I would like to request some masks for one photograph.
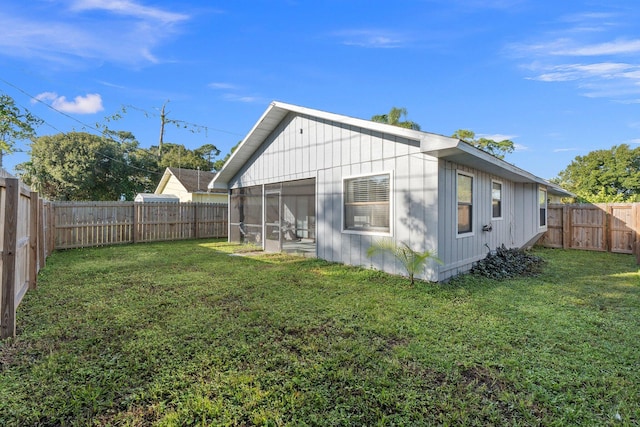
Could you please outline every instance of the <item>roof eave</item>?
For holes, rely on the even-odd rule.
[[[165,170],[162,176],[160,181],[157,186],[154,192],[154,194],[162,194],[162,191],[166,186],[169,179],[172,174],[169,168],[165,168]]]
[[[495,175],[504,178],[513,182],[524,183],[534,183],[543,185],[547,187],[548,191],[563,197],[573,197],[573,194],[550,182],[534,175],[518,167],[477,148],[459,139],[430,134],[421,141],[421,151],[426,154],[433,156],[440,159],[446,160]]]

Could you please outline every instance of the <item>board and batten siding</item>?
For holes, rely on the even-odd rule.
[[[503,244],[508,247],[515,246],[514,183],[494,175],[445,161],[441,161],[439,171],[441,183],[438,204],[440,218],[438,236],[439,257],[443,263],[439,268],[439,280],[444,280],[470,268],[472,263],[485,257],[488,252]],[[458,236],[457,229],[457,178],[459,172],[473,177],[472,220],[472,234]],[[492,219],[492,185],[494,181],[500,182],[502,186],[502,215],[500,219]],[[491,231],[483,231],[483,226],[491,225]]]
[[[538,227],[538,185],[513,182],[495,175],[446,161],[441,161],[439,170],[440,190],[438,202],[440,219],[438,233],[439,257],[443,263],[439,268],[439,281],[445,280],[462,272],[468,271],[474,262],[486,257],[490,250],[494,250],[504,244],[508,248],[525,246],[547,228]],[[457,236],[457,176],[459,172],[473,177],[473,197],[472,234]],[[502,186],[502,216],[499,220],[492,218],[492,182],[500,182]],[[483,231],[483,226],[491,225],[491,231]]]
[[[420,142],[309,116],[290,113],[266,139],[250,159],[229,183],[230,188],[244,187],[316,177],[316,246],[317,256],[322,259],[353,265],[377,268],[393,274],[403,274],[402,268],[392,256],[382,255],[369,259],[366,255],[366,251],[376,239],[392,239],[409,244],[415,250],[437,250],[437,234],[438,212],[437,204],[438,160],[420,152]],[[347,233],[342,230],[343,194],[343,179],[352,177],[378,174],[390,173],[392,191],[391,236],[362,233]],[[437,267],[434,262],[420,277],[429,280],[437,280]]]

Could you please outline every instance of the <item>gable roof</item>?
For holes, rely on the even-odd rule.
[[[549,191],[563,197],[569,197],[574,195],[548,181],[489,154],[459,139],[356,118],[275,101],[269,106],[225,164],[208,185],[208,189],[227,189],[228,184],[266,139],[289,113],[311,116],[328,121],[354,126],[373,131],[404,138],[418,142],[423,153],[439,158],[448,160],[496,175],[515,182],[524,182],[541,184],[547,186]]]
[[[171,177],[174,176],[185,189],[187,192],[192,193],[207,192],[208,190],[207,184],[215,177],[216,173],[205,171],[181,168],[167,167],[155,191],[156,194],[161,193]],[[226,193],[226,191],[210,191],[217,193]]]

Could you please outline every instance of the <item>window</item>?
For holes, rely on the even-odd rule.
[[[539,227],[546,227],[547,223],[547,191],[543,189],[539,189]]]
[[[492,219],[502,219],[502,183],[496,181],[492,181]]]
[[[373,176],[359,177],[344,180],[344,230],[367,231],[390,233],[390,174],[382,174]]]
[[[458,235],[472,233],[473,231],[472,223],[473,215],[473,176],[458,173],[457,178],[457,231]]]

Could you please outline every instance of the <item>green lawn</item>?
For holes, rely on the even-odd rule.
[[[242,247],[217,241],[187,241],[170,243],[118,246],[53,253],[40,276],[38,290],[29,292],[18,309],[18,339],[0,342],[0,425],[440,425],[639,425],[640,421],[640,275],[633,256],[579,251],[536,250],[547,262],[541,276],[500,282],[466,275],[446,284],[418,283],[411,288],[407,280],[372,271],[284,255],[228,256]]]

